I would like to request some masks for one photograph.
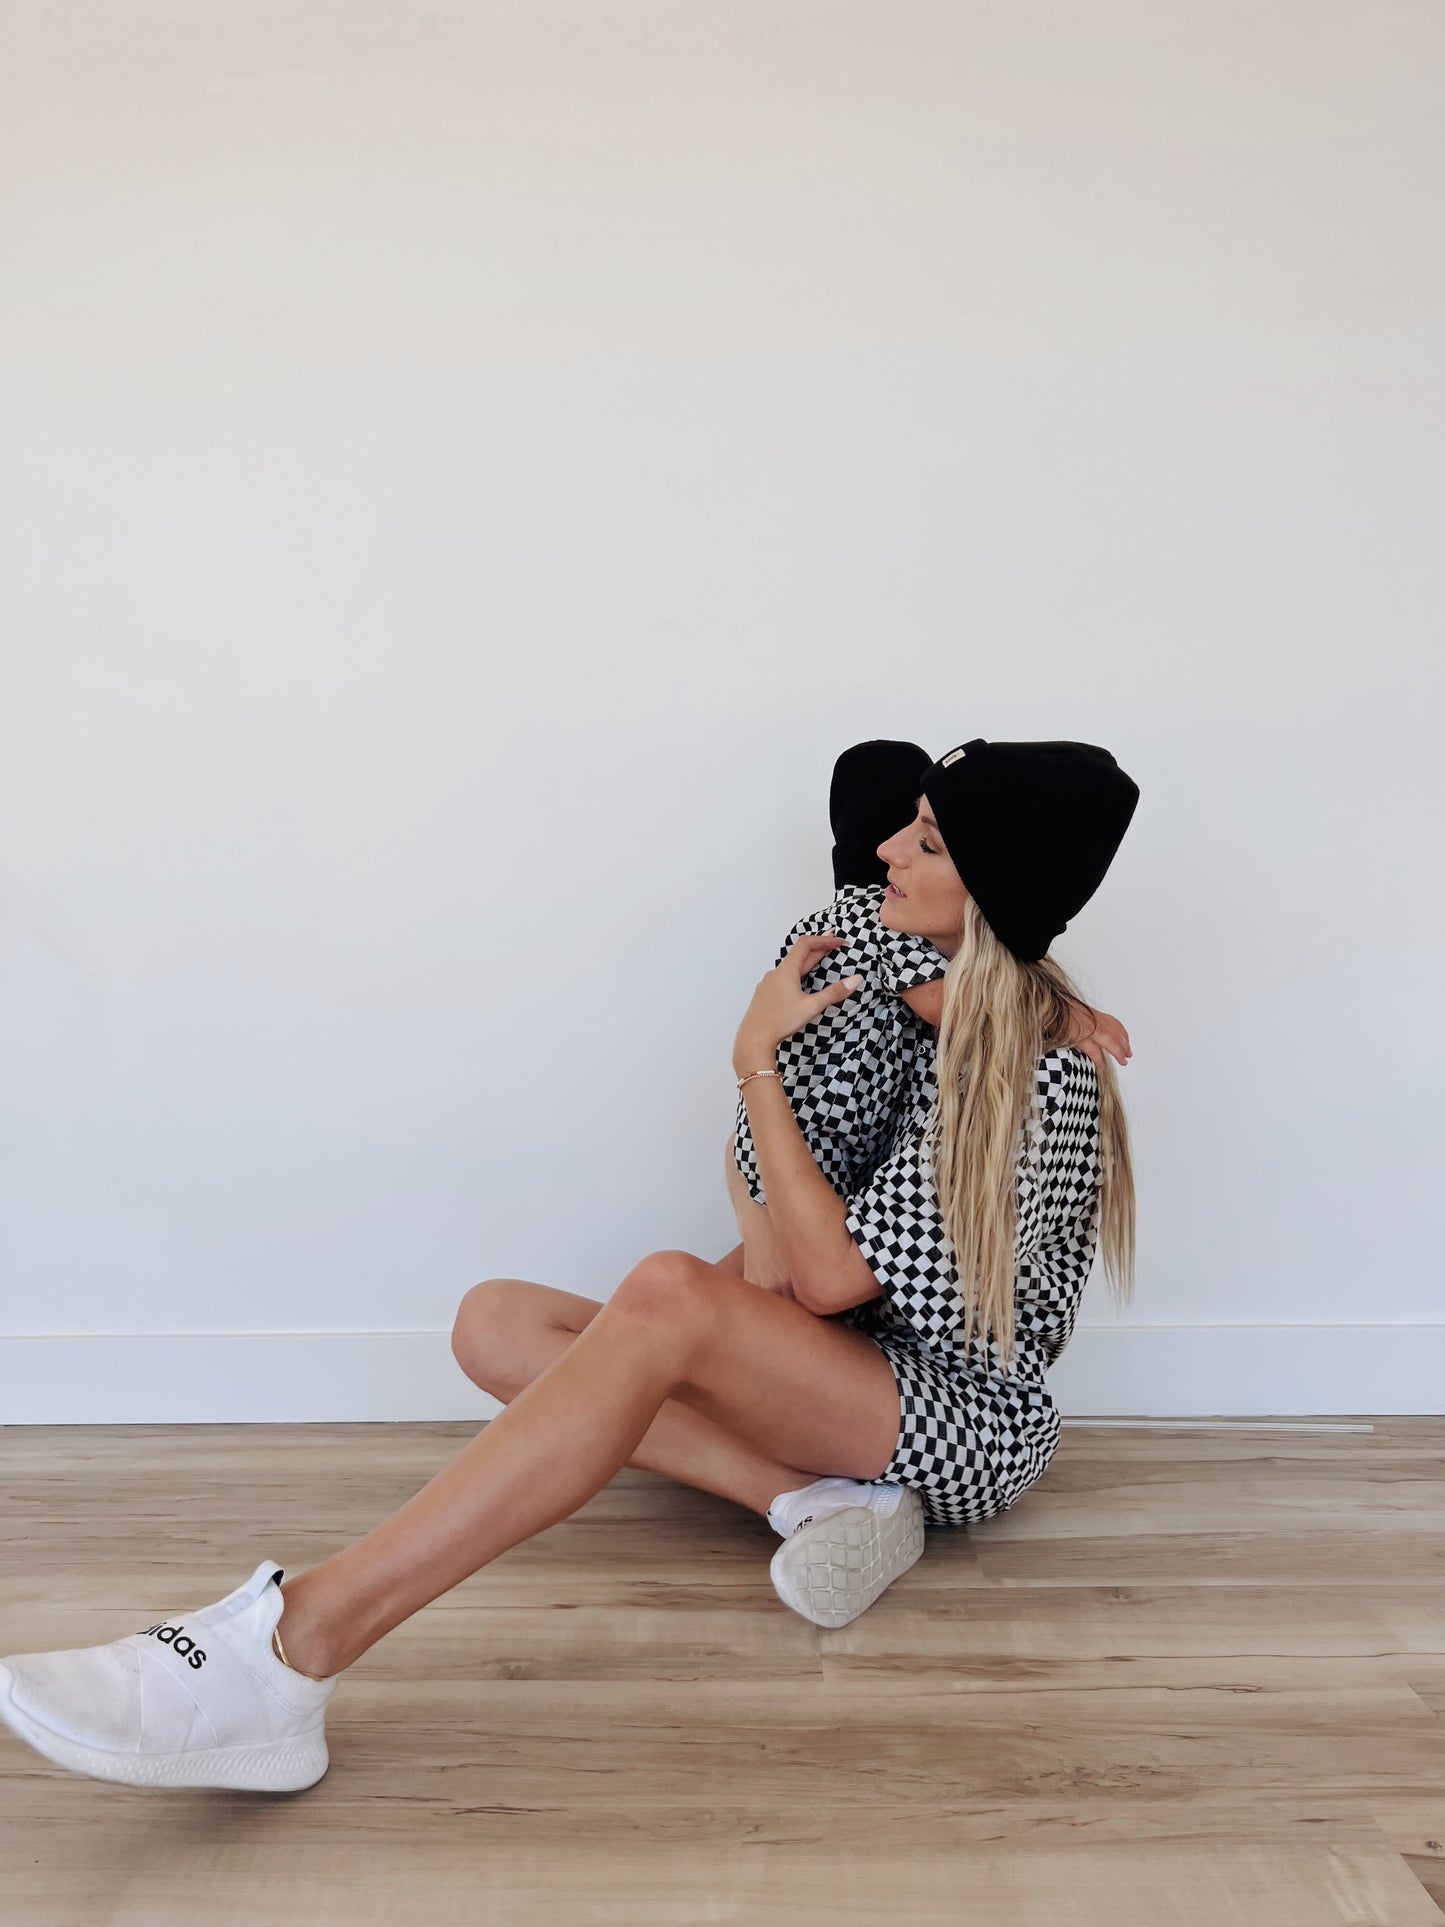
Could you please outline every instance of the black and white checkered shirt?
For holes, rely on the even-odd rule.
[[[1095,1258],[1102,1173],[1098,1124],[1098,1072],[1088,1055],[1076,1048],[1058,1048],[1038,1057],[1030,1111],[1024,1120],[1016,1166],[1015,1335],[1013,1382],[1039,1385],[1071,1336],[1083,1290]],[[1004,1384],[1002,1351],[992,1335],[985,1355],[976,1332],[971,1352],[962,1347],[963,1306],[954,1250],[938,1205],[927,1139],[937,1106],[936,1055],[932,1051],[916,1054],[912,1117],[897,1130],[891,1149],[864,1186],[848,1197],[847,1227],[885,1295],[848,1310],[847,1321],[867,1332],[892,1331],[923,1347],[951,1370],[965,1371],[971,1381]]]
[[[1043,1377],[1070,1337],[1095,1251],[1100,1182],[1097,1073],[1091,1060],[1078,1049],[1055,1049],[1038,1058],[1030,1109],[1024,1121],[1016,1167],[1015,1355],[1007,1375],[996,1338],[962,1349],[962,1302],[953,1248],[938,1208],[927,1141],[937,1104],[932,1071],[920,1057],[915,1113],[866,1187],[848,1199],[847,1225],[885,1294],[834,1315],[877,1342],[893,1368],[900,1399],[900,1428],[893,1455],[880,1478],[919,1490],[928,1524],[956,1526],[990,1519],[1009,1509],[1043,1476],[1059,1444],[1062,1420]]]
[[[840,1196],[846,1197],[865,1185],[888,1151],[897,1129],[914,1111],[920,1052],[931,1061],[936,1032],[901,1001],[901,992],[943,978],[949,959],[926,938],[892,930],[881,923],[882,885],[841,885],[830,904],[797,920],[774,959],[776,968],[802,936],[830,931],[843,940],[801,982],[810,993],[858,974],[864,985],[779,1043],[776,1064],[795,1116],[819,1166]],[[738,1093],[733,1157],[756,1203],[766,1204],[743,1092]]]

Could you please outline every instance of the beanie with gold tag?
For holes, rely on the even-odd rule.
[[[997,938],[1021,961],[1038,961],[1100,886],[1134,813],[1140,790],[1106,748],[1074,741],[990,742],[980,736],[947,752],[923,771],[917,784],[958,875]]]

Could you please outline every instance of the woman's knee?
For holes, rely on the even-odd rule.
[[[704,1267],[695,1255],[681,1250],[669,1249],[652,1253],[638,1263],[619,1283],[608,1303],[617,1309],[646,1320],[673,1323],[703,1302],[705,1291],[703,1280]]]
[[[472,1382],[499,1396],[511,1396],[529,1381],[537,1348],[528,1336],[540,1325],[552,1323],[559,1329],[579,1333],[605,1305],[518,1279],[494,1278],[473,1285],[462,1297],[452,1327],[451,1346],[454,1357]],[[637,1317],[675,1327],[693,1311],[706,1310],[705,1264],[694,1255],[677,1249],[650,1253],[618,1284],[608,1304]]]
[[[487,1279],[471,1287],[462,1297],[454,1321],[451,1337],[451,1350],[463,1371],[486,1389],[491,1389],[477,1373],[483,1370],[494,1376],[505,1370],[509,1329],[515,1318],[517,1280]]]

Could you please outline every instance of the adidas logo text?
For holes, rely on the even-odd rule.
[[[142,1630],[144,1636],[155,1636],[160,1643],[170,1645],[177,1654],[186,1657],[191,1668],[198,1670],[204,1665],[207,1655],[184,1630],[182,1626],[161,1622]]]

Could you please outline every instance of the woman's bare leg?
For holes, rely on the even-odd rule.
[[[603,1308],[601,1302],[525,1280],[496,1279],[472,1288],[464,1297],[453,1328],[452,1350],[467,1377],[507,1405],[564,1354]],[[790,1466],[770,1457],[674,1397],[668,1397],[628,1464],[712,1493],[764,1514],[778,1494],[796,1489],[823,1475],[815,1470]],[[734,1272],[741,1245],[719,1263]]]
[[[289,1659],[303,1671],[325,1677],[342,1671],[399,1623],[507,1550],[569,1516],[605,1486],[638,1450],[667,1397],[677,1391],[755,1443],[784,1457],[826,1458],[843,1477],[879,1478],[897,1437],[900,1404],[892,1371],[879,1349],[860,1334],[820,1318],[689,1253],[661,1251],[637,1265],[568,1348],[414,1497],[360,1540],[283,1587],[283,1637]]]

